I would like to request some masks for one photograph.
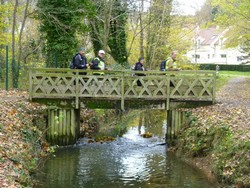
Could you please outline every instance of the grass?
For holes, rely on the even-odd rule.
[[[232,71],[219,71],[219,74],[216,81],[216,88],[218,92],[230,79],[241,76],[249,77],[250,79],[250,72],[246,72]]]
[[[246,72],[232,71],[219,71],[219,76],[228,76],[232,77],[245,76],[250,77],[250,72]]]

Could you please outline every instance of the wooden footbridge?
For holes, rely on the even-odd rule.
[[[171,72],[149,71],[141,72],[146,76],[135,76],[140,71],[105,71],[105,75],[94,75],[92,71],[75,70],[67,69],[31,69],[29,75],[29,88],[30,100],[47,104],[48,108],[48,140],[55,144],[65,145],[74,143],[78,137],[79,123],[79,114],[81,108],[92,108],[129,109],[147,108],[156,109],[164,109],[169,110],[173,108],[173,104],[177,104],[182,106],[187,103],[193,105],[207,103],[213,104],[215,100],[216,73],[213,71],[175,71]],[[137,85],[139,81],[141,86]]]

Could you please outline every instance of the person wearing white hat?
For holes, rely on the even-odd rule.
[[[105,67],[105,63],[104,59],[105,55],[105,51],[103,50],[99,50],[98,55],[98,56],[94,58],[92,62],[91,69],[98,70],[103,70],[107,69]],[[94,72],[93,74],[103,75],[105,73],[101,72]]]

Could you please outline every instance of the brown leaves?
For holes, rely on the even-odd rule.
[[[26,170],[28,162],[26,161],[32,160],[35,154],[33,153],[29,154],[32,150],[33,146],[28,142],[24,138],[24,131],[32,132],[37,131],[36,128],[32,127],[34,115],[38,111],[44,110],[45,106],[29,102],[27,92],[22,92],[15,90],[7,92],[0,89],[0,154],[0,188],[15,187],[22,187],[20,183],[20,174],[24,174],[28,175],[28,170]]]
[[[209,148],[211,160],[216,168],[220,178],[221,178],[225,181],[232,182],[238,182],[239,180],[244,184],[249,185],[250,178],[249,175],[249,169],[250,155],[249,151],[250,129],[250,78],[235,78],[218,93],[217,99],[218,103],[216,105],[208,106],[192,109],[192,116],[196,117],[194,126],[186,130],[187,137],[184,139],[190,139],[183,148],[189,152],[193,150],[195,146],[198,150],[204,153],[202,149],[206,149],[205,144],[209,141],[204,139],[206,138],[213,139]],[[191,137],[195,133],[196,138],[195,142],[192,142]],[[206,130],[209,130],[208,135]]]

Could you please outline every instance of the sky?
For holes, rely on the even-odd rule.
[[[204,4],[205,0],[174,0],[174,8],[175,12],[176,12],[183,15],[194,15],[196,11],[200,9],[203,4]]]

